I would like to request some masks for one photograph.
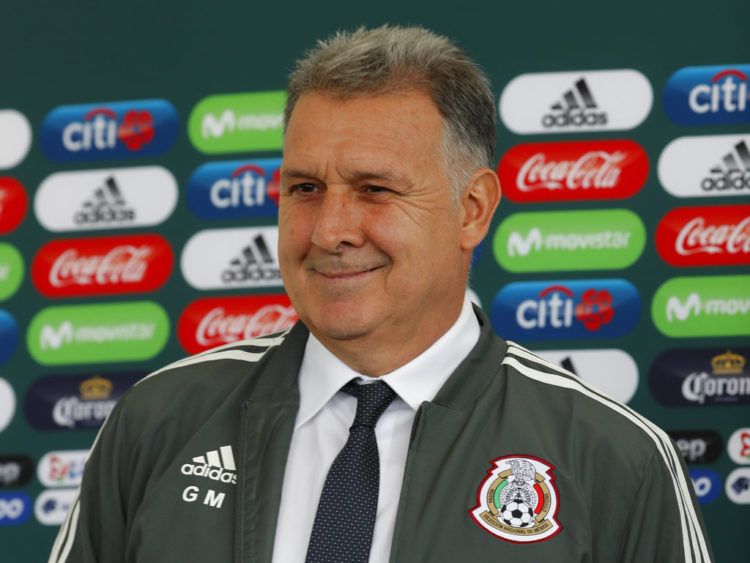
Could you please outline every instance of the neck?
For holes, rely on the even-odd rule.
[[[330,338],[320,334],[315,334],[316,338],[333,354],[346,365],[361,374],[376,377],[388,374],[413,360],[424,352],[450,329],[459,318],[463,304],[462,300],[449,314],[443,314],[441,321],[427,323],[422,329],[412,332],[406,337],[399,331],[390,331],[385,334],[369,334],[343,339]]]

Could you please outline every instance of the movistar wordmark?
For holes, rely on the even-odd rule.
[[[256,150],[280,150],[282,145],[283,123],[283,113],[286,97],[284,91],[264,91],[208,96],[199,102],[191,113],[188,126],[189,139],[199,151],[209,154],[244,152]]]
[[[39,363],[45,365],[58,365],[145,360],[153,357],[160,352],[166,343],[169,333],[169,319],[163,308],[154,302],[143,301],[135,302],[49,307],[42,310],[33,318],[27,333],[27,343],[30,354]]]
[[[640,257],[645,245],[645,228],[639,217],[630,211],[622,209],[613,210],[534,212],[512,214],[500,225],[495,234],[493,246],[495,257],[500,266],[511,272],[527,272],[622,269],[631,265]]]
[[[739,336],[750,335],[750,275],[728,275],[719,276],[678,277],[667,281],[659,287],[652,302],[652,316],[654,323],[661,332],[672,337],[729,336]]]

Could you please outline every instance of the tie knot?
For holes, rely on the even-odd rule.
[[[353,379],[342,388],[343,391],[357,398],[357,406],[355,418],[352,427],[359,426],[374,427],[382,414],[397,395],[389,386],[386,382],[380,381],[370,384],[357,384]]]

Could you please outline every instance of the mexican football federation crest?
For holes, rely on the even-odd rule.
[[[562,527],[556,519],[559,505],[558,493],[554,483],[553,466],[542,459],[524,455],[511,455],[495,459],[488,475],[479,487],[477,505],[469,512],[475,521],[488,532],[506,541],[516,543],[531,543],[549,539],[561,531]]]

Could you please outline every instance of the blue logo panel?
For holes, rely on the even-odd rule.
[[[7,361],[12,355],[15,350],[18,340],[18,327],[13,317],[7,311],[0,309],[0,363]]]
[[[674,122],[681,125],[700,125],[750,123],[750,63],[739,65],[686,67],[679,70],[672,75],[665,86],[664,97],[665,111]]]
[[[707,504],[717,499],[721,493],[722,485],[721,479],[716,471],[705,469],[689,469],[689,474],[691,479],[698,503],[702,505]]]
[[[27,391],[25,403],[26,416],[31,426],[40,430],[70,430],[99,428],[112,410],[119,399],[133,384],[144,377],[145,372],[87,376],[83,375],[42,377],[34,381]]]
[[[593,279],[585,280],[514,282],[503,287],[494,298],[491,311],[492,323],[496,332],[504,338],[516,339],[522,342],[533,340],[611,338],[622,336],[634,328],[640,316],[641,303],[636,288],[629,282],[622,279]]]
[[[276,217],[277,213],[280,158],[230,161],[208,163],[198,167],[191,177],[188,186],[188,206],[196,216],[206,219],[248,218],[263,217]]]
[[[30,497],[26,493],[20,492],[9,492],[5,493],[0,493],[0,527],[19,525],[29,520],[32,510],[32,505]]]
[[[40,139],[43,150],[51,160],[61,162],[127,158],[159,155],[169,149],[177,138],[178,130],[178,117],[175,109],[167,100],[153,99],[147,100],[114,102],[61,106],[48,113],[42,124]]]
[[[750,357],[750,347],[733,347],[730,351],[725,348],[706,348],[674,349],[663,352],[654,360],[649,371],[649,383],[653,395],[659,403],[672,407],[694,406],[733,405],[745,406],[750,404],[750,366],[747,361]]]

